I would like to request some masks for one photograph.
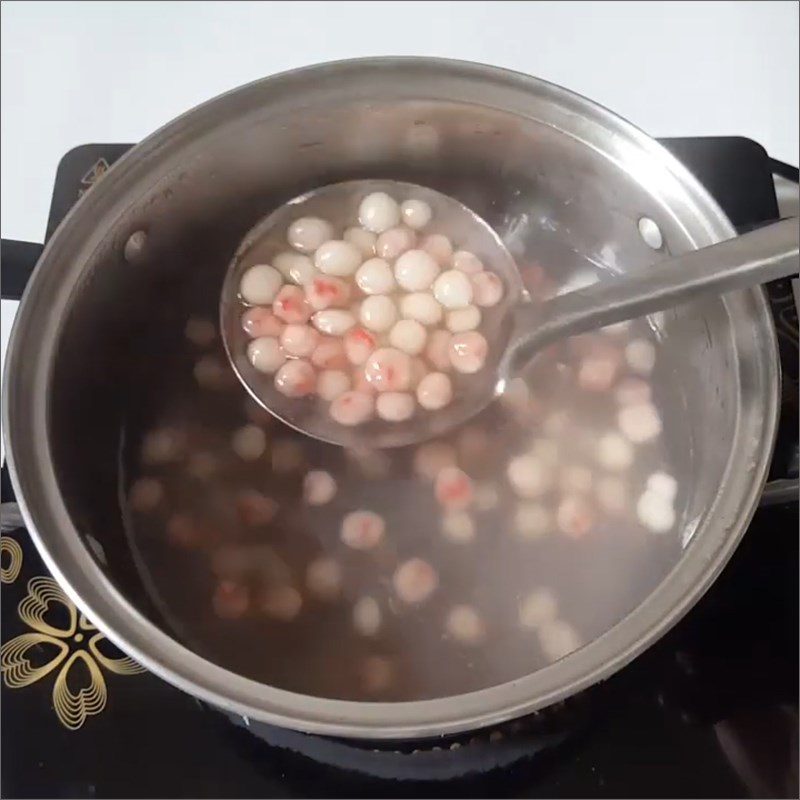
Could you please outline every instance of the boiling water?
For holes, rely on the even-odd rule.
[[[681,556],[683,486],[653,517],[642,500],[652,474],[687,475],[691,446],[676,418],[664,417],[662,434],[630,446],[633,462],[622,469],[600,456],[602,436],[619,432],[620,388],[652,390],[653,402],[662,413],[683,407],[668,356],[645,321],[568,341],[543,353],[505,397],[467,426],[432,445],[358,454],[308,438],[277,422],[248,399],[226,364],[218,336],[196,317],[213,306],[212,293],[200,291],[182,312],[190,336],[174,359],[175,380],[166,381],[147,417],[129,421],[124,445],[126,520],[138,570],[175,636],[199,654],[231,670],[282,689],[333,698],[403,701],[440,697],[484,688],[534,672],[608,631],[651,593]],[[543,296],[598,270],[593,265],[555,246],[541,248],[540,264],[521,270],[532,294]],[[473,498],[464,511],[446,513],[436,499],[434,485],[436,469],[454,463],[471,479]],[[384,537],[371,549],[353,549],[340,536],[344,515],[357,510],[373,511],[385,520]],[[421,559],[432,567],[438,580],[427,599],[409,604],[395,573],[408,559]],[[620,367],[607,391],[582,388],[581,365],[598,350],[618,355]],[[310,506],[302,490],[308,470],[324,470],[337,482],[331,501]],[[509,462],[530,453],[542,471],[541,487],[510,482]],[[658,357],[651,374],[646,365],[625,362],[626,344],[643,338],[655,344]],[[663,518],[675,508],[675,521]]]

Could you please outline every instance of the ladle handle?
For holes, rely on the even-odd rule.
[[[790,218],[720,243],[660,262],[640,272],[600,282],[555,298],[538,307],[528,302],[519,306],[515,318],[515,330],[501,369],[502,374],[510,375],[521,367],[541,348],[556,340],[674,307],[708,294],[718,295],[797,273],[800,266],[798,251],[798,218]]]

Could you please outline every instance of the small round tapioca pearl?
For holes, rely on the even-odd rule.
[[[429,204],[423,201],[416,199],[411,199],[402,203],[400,209],[402,218],[405,224],[411,229],[418,230],[426,226],[432,218],[432,210]]]
[[[309,591],[322,600],[331,601],[338,597],[342,587],[342,569],[334,559],[327,557],[320,557],[309,563],[306,569],[305,582]]]
[[[331,402],[351,388],[351,380],[349,376],[346,372],[339,370],[322,370],[317,377],[317,392],[320,398],[328,402]]]
[[[277,390],[286,396],[292,398],[304,397],[314,392],[316,384],[316,373],[313,367],[306,360],[294,360],[286,363],[276,372],[274,382]]]
[[[453,269],[463,272],[469,275],[473,275],[482,272],[484,268],[483,264],[479,258],[473,253],[465,250],[459,250],[454,253],[452,257],[451,262]]]
[[[475,306],[469,305],[463,308],[452,310],[447,313],[446,320],[446,326],[452,333],[460,333],[476,329],[480,325],[481,319],[481,311]]]
[[[243,330],[252,338],[256,338],[266,336],[278,338],[286,324],[276,317],[269,309],[261,307],[254,307],[247,310],[243,315],[241,319],[241,325]]]
[[[308,357],[315,351],[320,339],[320,334],[313,328],[307,325],[287,325],[281,335],[280,343],[285,353],[291,356],[298,357]]]
[[[262,429],[256,425],[248,424],[235,430],[232,436],[231,443],[232,448],[237,455],[244,460],[255,460],[261,457],[265,451],[266,447],[266,435]]]
[[[494,484],[488,483],[480,483],[475,488],[475,507],[481,511],[490,511],[497,507],[500,499],[497,489]]]
[[[225,388],[229,383],[230,374],[215,355],[206,355],[199,359],[195,364],[193,370],[193,374],[196,381],[201,388],[215,390],[220,390]]]
[[[621,431],[631,442],[640,443],[653,440],[659,436],[662,430],[662,424],[660,416],[655,406],[649,403],[642,403],[633,405],[627,405],[621,408],[618,414],[618,423]]]
[[[345,230],[343,235],[343,239],[357,247],[365,258],[370,258],[375,255],[375,249],[377,238],[376,234],[361,227],[352,227]]]
[[[430,292],[415,292],[403,296],[400,300],[400,310],[402,318],[414,320],[426,326],[432,326],[437,324],[441,321],[443,314],[443,309]]]
[[[283,278],[278,270],[270,265],[262,264],[248,268],[242,276],[239,288],[239,293],[244,302],[255,305],[266,305],[273,302],[283,282]]]
[[[473,500],[474,494],[472,481],[468,475],[457,467],[446,467],[440,471],[436,477],[434,490],[437,501],[443,508],[449,511],[462,511],[469,507]]]
[[[274,315],[280,320],[288,324],[299,324],[307,322],[311,316],[312,310],[306,299],[304,291],[299,286],[282,286],[275,299],[272,307]]]
[[[222,619],[239,619],[248,611],[250,603],[247,588],[238,582],[223,579],[217,586],[212,597],[212,607],[216,616]]]
[[[455,370],[464,374],[473,374],[483,369],[488,351],[488,345],[484,336],[476,331],[469,331],[464,333],[454,334],[450,340],[448,350],[450,362]]]
[[[619,360],[612,355],[589,355],[581,361],[578,371],[577,380],[579,387],[584,390],[594,392],[605,392],[611,388],[618,370]]]
[[[368,230],[378,234],[397,226],[401,221],[400,207],[394,199],[384,192],[375,192],[366,196],[359,205],[358,218],[361,225]]]
[[[286,438],[276,440],[272,445],[270,454],[271,458],[271,467],[274,472],[280,474],[287,474],[301,469],[304,465],[304,452],[302,447],[297,440]]]
[[[401,392],[385,392],[378,395],[376,399],[376,410],[378,417],[384,420],[392,422],[400,422],[408,420],[413,416],[416,404],[413,395]]]
[[[415,605],[424,602],[438,587],[439,579],[436,571],[431,564],[419,558],[413,558],[406,561],[398,567],[393,576],[393,583],[395,591],[400,599],[406,603]]]
[[[316,217],[303,217],[294,221],[287,230],[287,240],[291,246],[303,253],[312,253],[324,243],[332,238],[334,233],[333,226],[326,220]]]
[[[441,330],[436,330],[431,333],[428,339],[425,355],[428,360],[438,371],[443,372],[449,371],[452,367],[450,356],[450,347],[452,336],[449,332]]]
[[[286,362],[286,355],[277,339],[265,336],[254,339],[250,342],[247,349],[248,360],[257,371],[267,374],[273,374]]]
[[[528,454],[513,458],[509,463],[507,469],[507,474],[510,484],[517,495],[525,499],[537,498],[550,490],[553,485],[554,477],[552,467],[535,455]]]
[[[296,285],[303,286],[312,280],[314,276],[318,274],[313,262],[309,256],[287,251],[275,256],[273,260],[273,264],[278,271],[283,275],[284,279]]]
[[[365,596],[358,599],[353,607],[353,626],[360,635],[369,637],[374,636],[379,632],[382,622],[382,614],[378,603],[373,597]]]
[[[475,537],[476,530],[473,518],[467,512],[448,512],[443,516],[441,525],[442,533],[446,538],[454,542],[461,543],[466,543],[472,541]]]
[[[216,327],[211,320],[195,317],[190,317],[187,321],[184,329],[185,337],[193,344],[199,347],[206,347],[212,344],[216,338],[217,332]]]
[[[374,295],[368,297],[361,303],[359,315],[361,324],[368,329],[375,332],[384,332],[389,330],[397,320],[397,309],[395,303],[390,297],[383,295]]]
[[[649,375],[652,371],[655,365],[656,357],[656,349],[652,342],[644,339],[634,339],[627,344],[625,348],[625,359],[630,369],[634,372],[644,375]]]
[[[580,465],[566,465],[561,468],[559,476],[559,486],[562,492],[566,494],[585,494],[591,492],[594,481],[594,477],[592,471],[587,467]]]
[[[432,481],[436,479],[437,475],[447,467],[455,467],[457,462],[457,455],[454,447],[447,443],[433,441],[419,446],[416,450],[414,456],[414,471],[418,475]]]
[[[305,287],[306,298],[313,311],[319,311],[333,307],[342,307],[347,305],[350,299],[351,291],[350,285],[341,279],[328,276],[319,276],[312,279]]]
[[[473,289],[469,278],[464,273],[457,270],[449,270],[440,274],[436,279],[433,285],[433,295],[440,304],[447,309],[460,309],[469,306],[473,297]]]
[[[374,398],[368,393],[357,391],[346,391],[335,398],[330,404],[329,413],[332,419],[338,423],[349,427],[359,425],[367,421],[373,416],[375,404]]]
[[[421,250],[423,250],[443,269],[450,266],[450,260],[453,256],[453,246],[448,238],[440,233],[432,233],[421,241],[419,245]]]
[[[484,271],[471,276],[471,281],[473,292],[473,302],[480,307],[492,307],[498,304],[504,295],[504,287],[501,279],[493,272]]]
[[[675,525],[676,515],[671,500],[658,492],[648,488],[638,499],[636,507],[636,512],[640,523],[647,529],[653,533],[660,534],[667,533]]]
[[[156,508],[164,498],[164,488],[160,481],[153,478],[144,477],[137,480],[133,483],[129,491],[128,500],[132,508],[138,512],[149,512]]]
[[[621,514],[627,509],[628,503],[628,494],[626,486],[623,480],[614,476],[607,476],[598,479],[595,488],[595,494],[599,507],[610,514]]]
[[[629,440],[617,433],[611,432],[602,436],[597,443],[597,461],[603,468],[613,471],[620,471],[626,469],[632,464],[634,456],[634,450]]]
[[[183,433],[175,428],[162,428],[149,432],[143,439],[141,450],[141,457],[144,464],[162,464],[177,461],[182,457],[185,451],[185,437]]]
[[[382,258],[371,258],[362,264],[356,272],[355,279],[357,285],[361,291],[368,295],[385,295],[395,290],[396,286],[393,270],[390,265]]]
[[[349,330],[355,326],[356,320],[351,312],[343,309],[336,309],[330,308],[325,310],[316,312],[311,318],[311,322],[314,327],[321,332],[331,336],[342,336]]]
[[[595,516],[588,500],[578,494],[563,496],[556,513],[556,523],[561,532],[572,538],[581,538],[590,532],[595,522]]]
[[[661,495],[670,501],[674,500],[676,496],[678,488],[678,481],[671,475],[661,470],[650,475],[646,482],[647,489]]]
[[[536,502],[523,502],[518,505],[514,518],[514,532],[519,538],[527,540],[535,540],[547,535],[553,530],[554,523],[552,515],[546,507]]]
[[[523,599],[519,606],[518,618],[521,626],[530,629],[537,629],[546,624],[551,622],[557,618],[558,608],[556,598],[549,589],[541,588],[530,593]]]
[[[303,496],[305,501],[308,505],[317,506],[323,505],[329,503],[335,495],[337,490],[337,485],[335,480],[329,472],[322,470],[312,470],[307,473],[303,481]]]
[[[281,622],[289,622],[296,618],[302,608],[302,597],[299,591],[291,586],[286,585],[268,588],[264,591],[259,599],[259,609],[267,616]]]
[[[401,392],[409,389],[411,374],[411,358],[405,353],[395,348],[380,348],[372,353],[367,360],[364,370],[366,378],[377,392]]]
[[[376,253],[381,259],[385,259],[393,261],[403,253],[413,248],[416,243],[416,236],[413,231],[408,228],[403,226],[399,226],[388,230],[380,234],[376,243]]]
[[[345,353],[343,341],[339,338],[326,336],[321,338],[313,352],[311,358],[311,363],[319,369],[326,370],[341,370],[345,369],[350,365]]]
[[[424,251],[416,248],[405,252],[396,261],[394,267],[395,278],[399,286],[408,292],[421,292],[427,290],[434,282],[439,274],[440,269],[434,258]]]
[[[247,489],[238,494],[235,502],[237,513],[244,524],[250,526],[261,526],[269,524],[277,515],[279,507],[275,500],[254,489]]]
[[[616,388],[614,393],[616,401],[621,405],[635,405],[643,403],[650,403],[652,396],[652,390],[650,384],[639,378],[630,377],[622,380]]]
[[[546,657],[552,662],[557,661],[581,647],[581,641],[575,629],[564,621],[555,619],[547,622],[539,627],[537,633],[540,646]]]
[[[371,655],[364,659],[359,671],[363,688],[367,694],[376,695],[385,692],[391,688],[395,678],[395,667],[392,661],[385,657],[376,655]]]
[[[409,319],[401,319],[392,327],[389,333],[389,343],[394,347],[410,355],[418,355],[424,350],[427,339],[427,332],[424,326],[418,321]]]
[[[354,274],[363,260],[361,252],[354,244],[341,240],[329,240],[316,250],[314,257],[314,264],[319,271],[327,275],[345,277]]]
[[[358,550],[368,550],[377,546],[383,538],[385,533],[385,521],[381,516],[371,511],[359,510],[346,515],[341,523],[340,538],[348,546]]]
[[[434,372],[426,375],[420,381],[416,391],[417,399],[421,407],[427,410],[438,410],[443,408],[451,402],[453,395],[452,384],[449,377],[443,373]]]
[[[486,637],[486,627],[480,616],[473,607],[466,605],[456,605],[448,612],[445,622],[445,629],[452,638],[465,645],[479,645]]]
[[[377,347],[377,340],[374,334],[362,327],[354,327],[348,331],[344,338],[344,347],[346,355],[351,364],[358,366],[363,365],[367,360],[370,355]]]

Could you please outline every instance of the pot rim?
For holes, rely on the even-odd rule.
[[[694,537],[689,550],[649,596],[610,630],[560,661],[518,679],[470,693],[422,701],[371,703],[326,699],[285,691],[245,678],[195,654],[150,622],[119,592],[92,557],[69,516],[58,488],[47,433],[48,387],[60,323],[73,288],[58,275],[86,262],[77,255],[94,251],[130,202],[131,188],[149,178],[158,160],[187,147],[219,119],[230,120],[257,95],[264,104],[299,81],[381,70],[414,76],[432,70],[450,77],[555,100],[576,113],[602,122],[670,171],[702,217],[709,244],[736,234],[722,210],[689,171],[659,144],[630,123],[588,99],[540,79],[496,67],[446,59],[393,57],[346,60],[306,67],[261,79],[207,101],[167,124],[124,155],[101,181],[74,206],[47,244],[18,309],[10,340],[3,391],[2,417],[9,469],[25,524],[49,570],[80,609],[121,649],[161,678],[208,703],[247,718],[312,733],[372,739],[406,739],[431,737],[494,725],[548,706],[597,682],[621,668],[672,627],[713,583],[749,524],[766,477],[777,427],[779,376],[775,332],[762,289],[744,291],[755,314],[763,318],[766,353],[760,366],[762,383],[771,391],[763,399],[760,440],[743,440],[735,457],[752,465],[743,486],[729,486],[730,459],[725,480],[711,504],[708,519],[718,512],[715,529]],[[727,493],[737,496],[724,516],[719,513],[720,499]],[[24,353],[23,344],[33,337],[37,340],[35,353]],[[80,225],[89,223],[92,234],[80,234]],[[49,283],[57,283],[57,293],[47,291]]]

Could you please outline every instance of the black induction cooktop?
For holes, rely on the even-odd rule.
[[[2,771],[0,789],[4,797],[353,797],[365,796],[548,797],[798,797],[798,514],[796,486],[786,481],[775,486],[719,580],[687,617],[656,645],[606,683],[556,707],[500,728],[434,741],[397,743],[385,746],[289,733],[213,710],[126,661],[78,612],[49,576],[24,528],[8,529],[14,519],[4,507],[2,546]],[[778,218],[772,172],[797,180],[796,169],[773,162],[755,141],[733,138],[663,139],[714,195],[741,233]],[[781,424],[770,478],[796,479],[798,444],[798,323],[790,281],[775,281],[767,288],[779,336],[784,377]],[[70,151],[59,164],[47,232],[49,236],[75,201],[95,183],[131,145],[86,145]],[[19,296],[40,249],[35,245],[3,241],[2,296]],[[14,500],[4,467],[3,503]],[[49,603],[46,626],[38,609]],[[24,666],[23,650],[34,666]]]

